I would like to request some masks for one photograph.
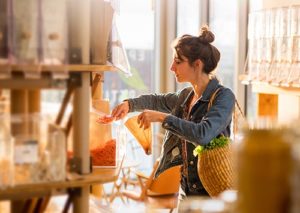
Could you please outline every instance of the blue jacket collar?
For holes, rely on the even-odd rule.
[[[204,101],[209,101],[210,98],[213,93],[217,88],[219,84],[219,82],[215,77],[211,79],[202,95],[202,98],[200,98]]]
[[[219,84],[219,82],[214,76],[209,82],[205,90],[202,95],[201,100],[205,102],[208,102],[210,98],[213,93],[217,88]],[[181,105],[181,107],[187,106],[186,105],[187,103],[192,97],[194,93],[193,89],[191,86],[189,89],[189,92],[186,98]]]

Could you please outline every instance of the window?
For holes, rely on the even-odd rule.
[[[177,36],[181,36],[185,34],[198,35],[200,28],[200,1],[196,0],[177,0]]]
[[[247,104],[246,102],[247,110],[247,117],[252,118],[253,118],[258,114],[257,109],[258,103],[258,99],[257,94],[252,92],[252,85],[250,84],[246,87],[248,87],[247,94]],[[257,0],[249,0],[249,12],[250,12],[261,9],[263,5],[262,5],[263,3],[261,1]]]
[[[225,5],[221,4],[216,0],[210,0],[208,10],[210,11],[205,11],[205,13],[209,14],[208,20],[202,20],[203,23],[201,23],[201,17],[205,17],[205,14],[201,14],[201,8],[206,7],[207,2],[203,2],[195,0],[177,0],[177,36],[180,36],[184,34],[198,35],[200,28],[202,24],[208,24],[211,30],[215,35],[215,40],[213,44],[218,48],[221,53],[221,59],[219,65],[217,69],[217,75],[223,84],[228,87],[234,90],[235,80],[237,77],[235,70],[235,53],[236,49],[237,7],[237,0],[231,0],[227,1]],[[177,88],[181,88],[188,85],[186,84],[182,85],[177,85]]]
[[[154,12],[152,8],[151,1],[147,0],[121,0],[119,6],[120,12],[120,16],[117,21],[119,33],[128,58],[129,63],[131,67],[132,77],[127,77],[121,72],[109,72],[105,73],[104,82],[104,98],[109,99],[111,107],[112,108],[126,98],[132,98],[142,94],[154,92],[155,88],[155,83],[154,44]],[[128,144],[127,148],[128,156],[135,154],[137,159],[144,164],[139,165],[141,169],[152,169],[152,155],[148,156],[144,154],[142,148],[135,152],[135,148],[140,148],[129,132],[128,135]]]
[[[196,0],[177,0],[177,31],[176,36],[178,37],[184,35],[184,34],[197,35],[199,34],[200,26],[200,1]],[[178,90],[188,86],[191,86],[187,83],[176,83],[176,90]]]
[[[216,0],[209,0],[209,24],[210,28],[215,35],[215,40],[214,45],[218,48],[221,53],[221,57],[217,71],[217,76],[221,79],[222,84],[230,88],[234,91],[235,79],[237,79],[235,65],[236,54],[235,56],[237,42],[236,38],[237,30],[237,0],[230,0],[226,1],[226,4],[220,4],[220,2]]]

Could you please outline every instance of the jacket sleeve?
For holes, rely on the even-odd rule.
[[[160,111],[166,113],[171,113],[171,112],[176,104],[179,96],[179,93],[169,93],[165,94],[156,94],[142,95],[137,98],[127,99],[127,100],[129,104],[129,112],[140,111],[147,109],[152,110]]]
[[[230,124],[232,117],[233,108],[234,108],[235,99],[234,95],[230,89],[224,88],[217,94],[210,109],[202,119],[201,121],[197,123],[180,118],[172,115],[168,115],[163,122],[162,125],[166,130],[168,130],[182,139],[186,140],[198,145],[205,145],[209,143],[212,139],[220,134]]]

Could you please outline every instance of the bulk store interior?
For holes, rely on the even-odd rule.
[[[231,0],[224,2],[212,0],[0,0],[0,213],[39,212],[179,212],[220,213],[300,213],[300,139],[297,120],[300,116],[300,0]],[[168,168],[156,178],[155,174],[162,151],[165,130],[160,123],[154,123],[146,130],[140,128],[136,119],[139,113],[130,113],[123,119],[110,121],[113,108],[124,100],[150,93],[172,93],[187,87],[188,83],[178,83],[170,70],[174,55],[171,45],[175,39],[185,34],[197,35],[204,24],[216,35],[213,44],[221,52],[221,59],[214,73],[222,84],[234,93],[240,109],[233,113],[230,149],[226,155],[230,163],[230,177],[226,176],[225,183],[231,183],[215,193],[209,192],[210,196],[191,196],[179,202],[181,165]],[[214,158],[214,166],[224,166],[225,158]],[[223,184],[218,179],[213,188]],[[199,167],[201,153],[195,165]]]

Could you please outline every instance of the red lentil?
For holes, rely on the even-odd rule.
[[[99,146],[89,151],[92,157],[92,161],[94,166],[115,166],[116,164],[116,141],[115,139],[111,139],[104,144],[106,145]]]

